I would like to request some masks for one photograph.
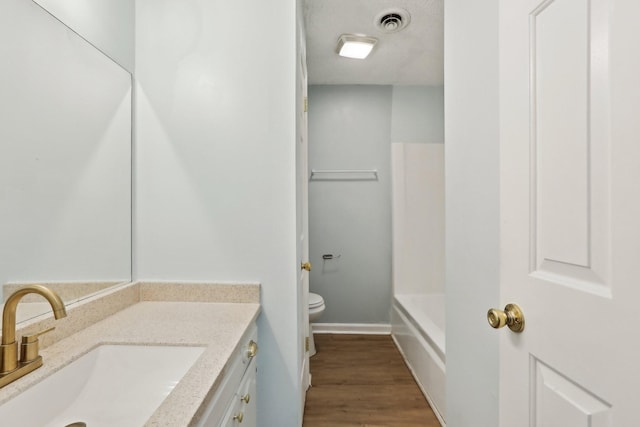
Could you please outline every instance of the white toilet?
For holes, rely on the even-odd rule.
[[[316,355],[316,351],[313,334],[312,323],[319,319],[322,315],[325,310],[325,306],[324,299],[320,295],[313,293],[309,293],[309,298],[308,302],[309,306],[309,357]]]

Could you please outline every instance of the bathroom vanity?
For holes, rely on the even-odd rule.
[[[0,420],[14,427],[40,425],[63,426],[82,421],[91,426],[213,426],[256,425],[256,357],[258,352],[256,320],[259,313],[259,286],[255,284],[221,284],[131,283],[89,299],[68,309],[68,317],[57,321],[51,318],[35,319],[18,330],[18,336],[55,326],[55,330],[41,337],[43,366],[20,379],[0,389]],[[148,348],[197,348],[198,353],[170,387],[160,387],[166,390],[156,403],[146,402],[156,390],[135,395],[136,376],[145,372],[131,371],[118,389],[122,391],[114,394],[107,400],[99,396],[78,396],[74,393],[86,393],[86,388],[61,387],[57,392],[47,392],[46,404],[30,402],[30,394],[44,388],[67,368],[75,369],[91,352],[104,347],[116,348],[118,356],[109,358],[107,378],[115,376],[126,360],[128,350],[143,349]],[[95,371],[103,368],[96,367],[86,376],[89,383],[100,377]],[[39,411],[21,411],[20,407],[39,407]],[[140,364],[146,367],[155,363],[151,357]],[[168,357],[157,357],[163,364]]]
[[[195,425],[199,427],[215,427],[222,426],[227,427],[239,425],[253,427],[257,426],[256,409],[256,375],[257,371],[255,357],[258,350],[257,343],[257,330],[254,324],[240,341],[247,345],[241,345],[231,358],[230,370],[223,376],[217,392],[205,410],[200,422]]]

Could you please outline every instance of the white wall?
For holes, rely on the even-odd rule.
[[[168,280],[253,280],[262,283],[262,314],[258,322],[260,345],[258,395],[258,416],[263,426],[295,426],[301,423],[299,372],[299,342],[297,321],[296,208],[295,168],[296,2],[283,0],[238,2],[218,0],[138,0],[136,12],[136,86],[135,221],[135,279]]]
[[[394,294],[444,293],[444,146],[444,88],[440,86],[393,86],[391,141],[393,212],[393,280]]]
[[[445,128],[446,202],[446,291],[447,427],[498,427],[498,335],[486,323],[486,310],[499,304],[499,149],[498,120],[498,0],[446,0],[445,5]]]
[[[134,39],[135,31],[135,0],[33,0],[69,27],[131,73],[134,69],[135,57],[134,51],[135,43]]]
[[[131,76],[31,1],[3,0],[0,4],[0,193],[0,284],[11,281],[129,280],[131,271],[130,222]]]
[[[326,308],[320,323],[389,323],[391,292],[391,243],[390,164],[391,86],[321,85],[309,87],[309,169],[378,169],[378,180],[342,179],[343,175],[318,177],[331,179],[314,179],[309,182],[310,259],[314,267],[310,275],[310,290],[323,296]],[[342,255],[339,259],[324,261],[322,254]],[[374,177],[370,174],[364,178]]]
[[[444,249],[445,245],[444,198],[444,144],[406,143],[395,143],[390,146],[392,151],[393,221],[393,294],[411,294],[444,293],[445,289],[444,277],[445,265]]]

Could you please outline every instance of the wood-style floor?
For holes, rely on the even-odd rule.
[[[352,426],[383,427],[440,427],[439,422],[419,389],[390,336],[366,335],[345,335],[315,334],[317,353],[311,360],[312,386],[307,393],[303,427],[341,427]]]

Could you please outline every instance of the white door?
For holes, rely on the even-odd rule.
[[[298,75],[299,75],[297,92],[298,96],[297,119],[297,144],[296,148],[297,172],[297,211],[298,263],[300,267],[298,279],[298,317],[300,336],[300,342],[304,344],[301,350],[302,354],[300,378],[302,391],[301,396],[302,411],[304,412],[306,393],[310,383],[309,360],[309,353],[306,345],[309,334],[308,309],[309,277],[309,271],[305,270],[302,265],[309,262],[308,223],[308,142],[307,119],[307,80],[306,53],[304,35],[300,34],[300,51],[298,61]]]
[[[518,303],[525,316],[525,330],[521,333],[501,329],[500,372],[500,427],[640,427],[640,331],[637,326],[640,300],[640,45],[640,0],[500,0],[501,255],[501,308],[507,303]]]

